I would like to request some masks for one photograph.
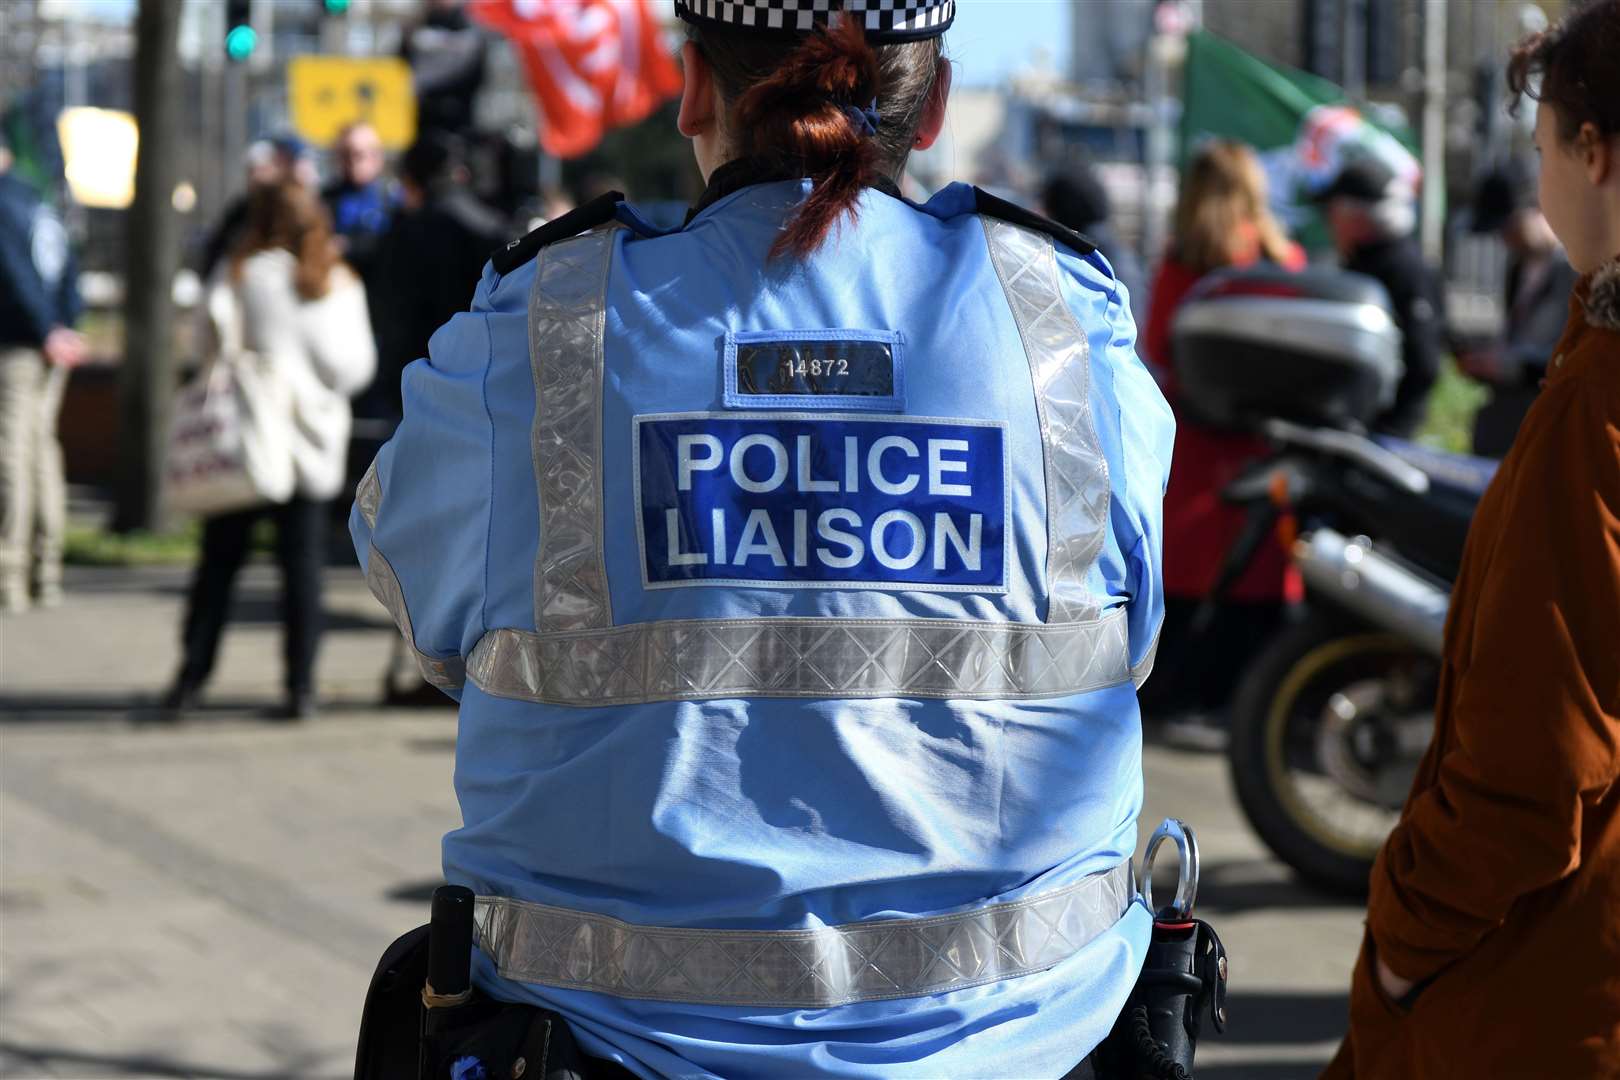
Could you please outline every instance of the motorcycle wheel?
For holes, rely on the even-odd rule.
[[[1303,878],[1332,892],[1365,896],[1373,858],[1396,821],[1431,731],[1439,664],[1399,635],[1377,631],[1340,613],[1314,609],[1267,644],[1241,682],[1232,707],[1229,764],[1234,787],[1247,818],[1268,847]]]

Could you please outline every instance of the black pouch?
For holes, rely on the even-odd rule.
[[[461,1004],[426,1009],[422,995],[428,972],[428,926],[420,927],[397,940],[385,953],[370,983],[362,1016],[354,1080],[591,1080],[629,1075],[613,1063],[587,1058],[579,1049],[565,1020],[554,1012],[526,1004],[499,1002],[475,991]]]
[[[1143,900],[1156,915],[1143,967],[1125,1007],[1098,1053],[1097,1080],[1192,1080],[1194,1056],[1205,1013],[1209,1013],[1217,1034],[1225,1030],[1228,963],[1224,947],[1211,925],[1191,915],[1196,896],[1199,866],[1198,846],[1193,830],[1178,819],[1166,819],[1150,838],[1144,859]],[[1152,874],[1156,852],[1165,841],[1173,841],[1179,853],[1180,877],[1174,901],[1160,909],[1153,904]]]
[[[424,925],[400,937],[384,953],[369,985],[361,1018],[354,1080],[408,1080],[417,1076],[423,1012],[422,989],[428,975],[429,927]]]
[[[443,887],[434,896],[434,921],[397,939],[384,954],[370,983],[362,1016],[355,1072],[355,1080],[616,1080],[633,1076],[615,1063],[585,1057],[562,1016],[537,1006],[495,1000],[470,987],[472,893],[459,887]],[[455,989],[453,994],[434,993],[435,983]]]
[[[1227,959],[1223,944],[1208,923],[1196,919],[1182,922],[1156,921],[1141,975],[1103,1050],[1100,1080],[1191,1080],[1194,1055],[1206,1011],[1218,1034],[1226,1028]]]
[[[609,1063],[590,1060],[581,1053],[566,1022],[558,1014],[532,1005],[495,1001],[475,991],[465,1004],[425,1010],[421,1042],[420,1080],[592,1080],[617,1067]]]

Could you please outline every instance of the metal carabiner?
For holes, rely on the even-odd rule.
[[[1182,820],[1166,817],[1151,836],[1146,846],[1143,865],[1142,896],[1144,903],[1157,919],[1173,919],[1180,922],[1191,921],[1198,886],[1200,861],[1195,831]],[[1152,873],[1158,847],[1167,839],[1173,840],[1177,849],[1179,861],[1179,879],[1173,903],[1162,912],[1154,906],[1152,887]]]

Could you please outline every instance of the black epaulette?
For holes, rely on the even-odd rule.
[[[1082,234],[1043,216],[993,195],[975,186],[975,207],[977,213],[1025,227],[1045,234],[1073,249],[1080,256],[1086,256],[1096,251],[1096,244]]]
[[[498,273],[505,275],[531,259],[545,246],[583,233],[613,219],[618,206],[624,199],[623,193],[610,191],[544,224],[492,254],[489,260]]]

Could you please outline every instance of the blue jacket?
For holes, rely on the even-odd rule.
[[[462,701],[455,780],[465,823],[445,839],[446,876],[481,895],[477,981],[496,996],[532,1000],[566,1015],[587,1049],[647,1076],[1061,1076],[1103,1038],[1136,979],[1151,924],[1128,876],[1142,789],[1136,686],[1150,667],[1160,616],[1160,506],[1173,436],[1170,413],[1137,356],[1127,298],[1103,261],[1072,236],[993,217],[974,190],[957,184],[921,206],[870,189],[850,222],[804,262],[766,256],[807,181],[745,185],[707,203],[681,230],[658,232],[622,203],[606,224],[486,269],[470,312],[454,317],[404,377],[405,420],[360,487],[351,526],[370,583],[412,643],[424,674]]]
[[[39,347],[53,326],[72,326],[81,312],[82,304],[77,286],[77,269],[68,235],[60,219],[27,183],[9,174],[0,174],[0,344]]]

